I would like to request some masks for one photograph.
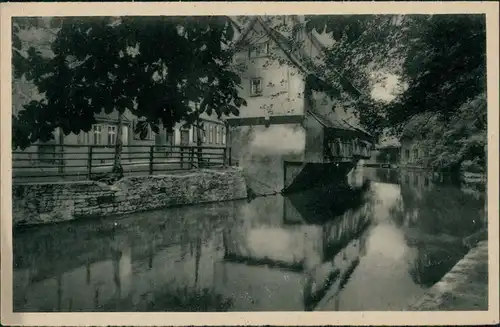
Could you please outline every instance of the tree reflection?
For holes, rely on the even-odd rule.
[[[422,244],[417,246],[418,252],[416,259],[410,264],[409,272],[414,282],[425,287],[430,287],[439,281],[455,264],[462,257],[466,250],[461,244],[450,244],[444,247],[443,246],[435,245]]]
[[[460,188],[449,183],[436,183],[436,179],[424,172],[406,172],[401,173],[401,197],[389,211],[392,222],[404,231],[407,244],[418,251],[415,260],[409,264],[409,272],[416,284],[427,287],[431,286],[440,280],[466,252],[467,248],[463,244],[462,239],[486,226],[483,219],[485,194],[477,192],[473,194],[462,191]],[[445,180],[437,177],[438,181]]]
[[[421,232],[435,235],[444,234],[463,238],[484,227],[482,216],[484,205],[484,195],[478,198],[464,192],[458,188],[445,185],[436,185],[430,188],[420,187],[412,187],[402,184],[401,191],[404,214],[405,216],[414,215],[415,219],[407,219],[410,228],[418,228]]]

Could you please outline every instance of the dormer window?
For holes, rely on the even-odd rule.
[[[256,45],[252,45],[249,50],[249,58],[255,58],[264,56],[268,55],[269,51],[269,43],[267,42],[263,43],[257,44]]]

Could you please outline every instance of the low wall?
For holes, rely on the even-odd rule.
[[[179,174],[127,177],[112,185],[94,181],[24,184],[13,185],[12,191],[13,201],[13,226],[29,225],[67,221],[82,218],[115,215],[155,209],[172,206],[241,199],[247,198],[246,183],[241,169],[235,168],[221,170],[200,170]]]
[[[488,240],[478,242],[474,248],[461,260],[437,283],[426,292],[423,297],[419,299],[408,308],[409,311],[475,311],[480,310],[484,311],[488,310]]]

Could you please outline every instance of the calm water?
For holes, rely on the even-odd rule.
[[[14,234],[14,311],[249,311],[286,310],[402,310],[444,275],[467,252],[461,242],[462,238],[484,227],[484,192],[470,187],[461,187],[434,180],[428,173],[365,169],[354,178],[359,184],[364,178],[371,181],[363,191],[335,192],[326,189],[309,191],[287,197],[275,196],[235,202],[164,210],[99,220],[76,222],[18,230]]]

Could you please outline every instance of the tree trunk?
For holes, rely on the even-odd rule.
[[[123,176],[123,171],[121,163],[121,157],[123,145],[122,134],[122,126],[123,114],[119,112],[118,119],[118,123],[116,135],[116,140],[115,144],[114,159],[112,173],[118,179],[122,178]]]
[[[197,143],[197,154],[198,164],[198,168],[201,168],[202,162],[202,136],[200,122],[199,117],[196,122]]]
[[[197,116],[195,125],[197,136],[197,154],[198,168],[201,168],[202,164],[202,138],[201,127],[199,115],[201,114],[198,111],[198,103],[195,103],[195,109],[197,113]]]

